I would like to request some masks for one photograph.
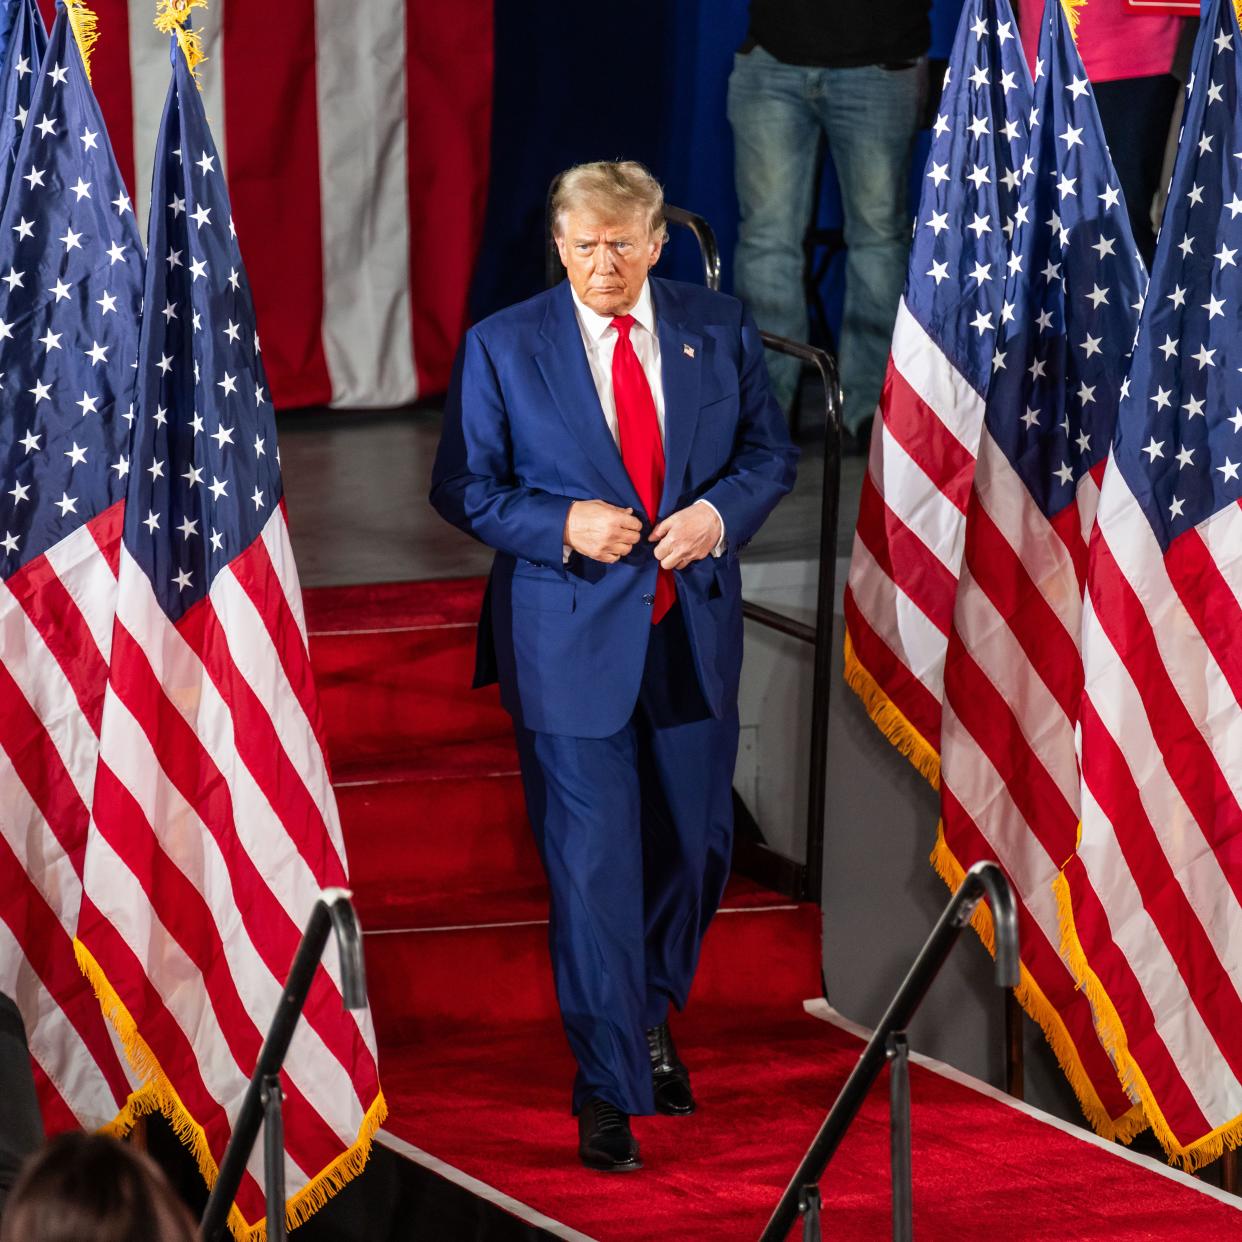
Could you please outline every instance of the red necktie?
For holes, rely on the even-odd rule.
[[[664,482],[665,460],[656,407],[647,378],[630,339],[630,331],[636,321],[631,315],[613,318],[612,326],[619,332],[612,359],[612,375],[621,453],[623,462],[652,523],[656,522]],[[653,626],[662,619],[676,600],[676,590],[671,571],[661,569],[658,574],[652,617]]]

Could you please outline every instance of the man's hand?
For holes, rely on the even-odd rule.
[[[658,523],[649,536],[649,540],[656,543],[655,554],[662,568],[669,570],[680,569],[709,555],[719,541],[723,532],[720,518],[712,507],[705,503],[696,503],[672,514]]]
[[[568,512],[563,535],[563,543],[582,555],[604,563],[614,563],[629,552],[640,539],[642,524],[630,508],[619,508],[601,500],[574,501]]]

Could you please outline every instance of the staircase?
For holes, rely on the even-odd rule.
[[[305,595],[308,628],[358,910],[366,935],[368,981],[388,1105],[387,1140],[441,1179],[455,1181],[479,1212],[462,1211],[459,1225],[427,1227],[416,1198],[398,1210],[361,1178],[352,1199],[374,1200],[367,1238],[556,1238],[608,1242],[755,1239],[862,1048],[857,1034],[817,1001],[808,1015],[802,1001],[820,993],[820,913],[735,876],[706,941],[691,1003],[673,1022],[679,1046],[692,1070],[700,1111],[691,1118],[636,1118],[646,1169],[625,1177],[590,1173],[578,1166],[568,1097],[574,1069],[560,1026],[548,960],[545,883],[525,815],[510,722],[494,690],[470,691],[481,580],[315,589]],[[919,1239],[1141,1239],[1184,1240],[1242,1235],[1242,1214],[1192,1181],[1008,1101],[982,1084],[917,1060],[912,1072],[915,1221]],[[879,1087],[870,1097],[823,1181],[826,1235],[862,1241],[888,1235],[888,1100]],[[512,1228],[481,1225],[485,1209],[509,1211]]]
[[[500,1180],[509,1172],[504,1161],[479,1160],[464,1117],[502,1097],[540,1137],[540,1159],[576,1180],[579,1170],[568,1097],[574,1069],[560,1025],[548,957],[546,886],[524,807],[511,724],[494,688],[470,690],[482,580],[466,580],[309,590],[305,597],[308,630],[359,917],[366,932],[368,982],[390,1110],[389,1130],[446,1159],[488,1166],[470,1171]],[[673,1025],[684,1048],[696,1029],[800,1016],[802,999],[820,993],[819,912],[735,877],[708,937],[687,1018]]]

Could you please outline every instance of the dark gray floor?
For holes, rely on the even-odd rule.
[[[441,406],[431,403],[386,411],[350,412],[316,409],[282,413],[278,421],[283,476],[294,545],[303,584],[312,586],[468,576],[485,573],[492,553],[441,521],[427,503],[432,464],[439,435]],[[779,507],[746,552],[751,561],[811,560],[818,556],[823,462],[822,411],[817,417],[813,392],[804,405],[803,455],[796,489]],[[843,461],[838,556],[849,556],[865,462],[860,456]]]

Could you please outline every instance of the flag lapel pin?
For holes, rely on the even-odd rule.
[[[683,352],[686,357],[693,359],[695,355],[695,351],[693,347],[687,343],[683,343]]]

